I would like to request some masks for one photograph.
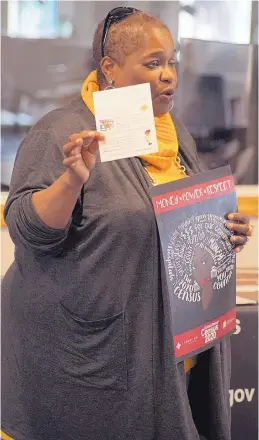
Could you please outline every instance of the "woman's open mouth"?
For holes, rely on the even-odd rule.
[[[163,91],[159,94],[160,99],[161,99],[166,102],[168,103],[172,102],[174,94],[174,90],[172,89],[167,89]]]

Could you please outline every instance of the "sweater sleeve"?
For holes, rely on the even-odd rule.
[[[52,132],[51,128],[45,129],[40,129],[32,128],[22,143],[18,151],[14,166],[10,187],[9,195],[5,207],[4,214],[11,238],[17,247],[22,246],[40,254],[57,254],[61,251],[66,240],[71,221],[64,229],[53,229],[43,223],[35,211],[32,202],[32,193],[48,188],[64,172],[62,146],[57,145],[54,134]]]

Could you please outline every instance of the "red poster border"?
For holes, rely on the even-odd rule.
[[[181,208],[188,206],[192,204],[201,202],[222,196],[235,192],[235,188],[234,179],[232,175],[228,175],[216,179],[181,189],[172,191],[152,197],[153,204],[155,213],[159,214]],[[228,182],[228,185],[225,183]]]
[[[190,354],[198,350],[202,349],[206,350],[206,345],[210,346],[216,343],[220,339],[224,336],[233,333],[236,327],[236,307],[226,313],[218,317],[195,328],[189,330],[183,333],[174,336],[174,347],[175,351],[176,359],[183,356]],[[216,331],[216,338],[205,341],[206,338],[205,333],[209,336],[211,330],[216,329],[217,325],[219,327]]]

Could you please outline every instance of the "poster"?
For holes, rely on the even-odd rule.
[[[156,186],[151,188],[152,200],[157,220],[167,281],[174,346],[176,358],[180,361],[207,349],[216,343],[225,336],[235,331],[236,319],[236,313],[235,309],[236,297],[235,253],[229,240],[231,232],[225,227],[226,215],[231,212],[236,212],[237,206],[234,180],[229,166],[224,167],[166,184]]]

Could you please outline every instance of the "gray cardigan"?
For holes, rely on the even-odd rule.
[[[2,429],[17,440],[195,440],[199,438],[197,430],[209,440],[230,440],[230,414],[228,393],[230,376],[230,356],[229,339],[199,356],[198,364],[191,371],[188,392],[183,364],[176,364],[174,354],[168,314],[167,295],[156,222],[148,189],[148,183],[140,161],[136,158],[104,163],[98,161],[76,204],[70,223],[65,229],[55,230],[44,225],[36,215],[31,202],[31,193],[46,188],[64,172],[62,147],[70,134],[95,127],[93,118],[81,99],[77,98],[65,107],[55,110],[44,117],[32,128],[20,147],[15,164],[5,214],[10,233],[15,245],[15,260],[6,275],[2,285]],[[173,116],[179,141],[181,159],[189,174],[200,172],[194,142],[182,124]]]

